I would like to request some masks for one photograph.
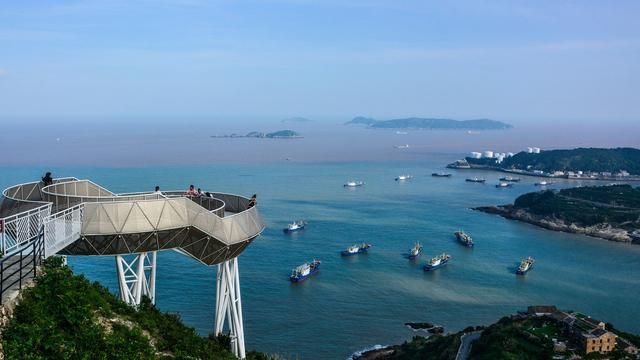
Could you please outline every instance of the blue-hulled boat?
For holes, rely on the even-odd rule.
[[[447,264],[451,257],[451,256],[445,253],[442,254],[428,261],[426,265],[424,266],[424,270],[427,271],[435,270],[444,266]]]
[[[371,246],[372,245],[364,243],[360,244],[352,245],[345,250],[341,252],[342,257],[343,256],[349,256],[356,255],[362,253],[366,253],[367,251]]]
[[[308,262],[292,270],[292,273],[290,277],[290,282],[299,282],[303,281],[312,275],[319,271],[319,267],[321,263],[319,260],[314,259],[312,262]]]
[[[303,220],[297,220],[299,221],[295,221],[292,223],[288,224],[287,228],[283,229],[284,233],[288,233],[287,234],[302,230],[303,230],[306,224],[307,223]]]

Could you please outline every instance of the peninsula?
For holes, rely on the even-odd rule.
[[[282,130],[268,133],[254,131],[250,132],[244,135],[234,133],[226,135],[212,135],[211,138],[257,138],[280,139],[292,139],[303,138],[303,136],[295,131],[291,130]]]
[[[512,205],[486,206],[475,208],[477,210],[536,225],[552,230],[588,235],[614,241],[634,243],[640,243],[640,188],[635,188],[629,185],[612,185],[608,186],[599,186],[568,188],[559,191],[547,190],[529,193],[519,196]]]
[[[422,129],[437,130],[441,129],[446,130],[496,130],[513,128],[512,126],[506,123],[494,120],[486,119],[462,120],[457,120],[441,118],[422,118],[416,117],[385,120],[378,120],[360,116],[353,119],[344,124],[360,124],[365,125],[369,128],[378,129]]]
[[[632,148],[584,148],[553,150],[541,150],[537,148],[529,148],[528,151],[523,151],[515,154],[511,153],[499,153],[491,151],[479,152],[473,152],[470,156],[446,166],[450,168],[465,169],[483,169],[509,172],[523,175],[547,177],[593,180],[617,180],[640,181],[640,149]]]
[[[477,360],[538,359],[580,359],[584,358],[595,359],[636,359],[640,345],[640,336],[624,332],[615,328],[612,324],[600,321],[578,312],[560,310],[553,306],[530,306],[524,311],[504,317],[494,324],[487,326],[469,327],[459,332],[445,335],[435,335],[428,337],[415,336],[411,341],[398,345],[382,347],[356,354],[352,358],[358,360],[393,360],[410,359],[443,360],[466,359]]]

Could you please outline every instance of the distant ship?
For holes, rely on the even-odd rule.
[[[500,183],[495,185],[497,189],[498,188],[509,188],[513,186],[511,183],[504,182],[500,182]]]
[[[464,231],[460,230],[453,234],[457,237],[455,238],[464,245],[468,247],[473,247],[474,245],[473,239],[467,234]]]
[[[503,182],[518,182],[522,180],[519,178],[515,178],[510,176],[506,176],[499,179],[499,180]]]
[[[351,180],[344,184],[344,187],[359,187],[364,186],[365,183],[362,181],[357,181]]]
[[[397,181],[403,181],[412,179],[414,177],[411,175],[407,174],[405,175],[400,175],[394,179]]]
[[[410,147],[410,145],[408,144],[404,144],[400,145],[395,145],[394,148],[399,149],[406,149]]]
[[[545,186],[553,184],[551,183],[553,182],[541,181],[540,182],[536,182],[535,185],[536,186]]]
[[[355,255],[361,253],[365,253],[371,246],[370,244],[362,243],[363,244],[358,244],[350,246],[345,250],[341,252],[342,256],[350,256]]]
[[[434,177],[450,177],[453,175],[450,173],[438,172],[436,173],[435,173],[430,174]]]
[[[396,134],[399,135],[407,135],[408,133],[409,132],[401,131],[396,131]]]
[[[530,256],[526,259],[522,260],[517,270],[516,269],[516,274],[521,275],[523,275],[529,271],[532,267],[534,263],[534,259]]]
[[[291,282],[300,282],[319,271],[319,267],[321,263],[319,260],[314,260],[310,263],[308,262],[292,270],[292,273],[290,277]]]
[[[292,233],[298,231],[303,230],[306,224],[307,223],[303,220],[298,220],[288,224],[287,228],[286,228],[282,230],[286,233]]]
[[[475,178],[468,178],[464,181],[470,182],[479,183],[485,183],[487,179],[481,178],[473,177]]]
[[[416,242],[412,249],[410,250],[409,257],[410,259],[414,259],[419,256],[422,251],[423,247],[420,242]]]
[[[426,265],[424,265],[424,270],[427,271],[435,270],[446,265],[450,259],[452,257],[451,256],[445,253],[442,254],[428,261]]]

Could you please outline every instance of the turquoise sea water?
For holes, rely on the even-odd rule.
[[[258,193],[259,207],[269,228],[240,257],[241,281],[247,348],[306,359],[344,359],[353,352],[375,344],[400,343],[416,334],[402,324],[408,321],[429,321],[454,332],[469,325],[487,324],[532,304],[555,304],[563,308],[581,311],[628,331],[640,333],[640,246],[615,243],[577,235],[558,233],[470,210],[474,206],[509,203],[519,194],[536,190],[535,179],[527,179],[510,189],[496,189],[494,185],[502,173],[456,170],[452,178],[434,178],[429,175],[457,156],[444,155],[426,161],[335,163],[285,163],[170,167],[108,168],[53,168],[55,175],[88,178],[116,192],[145,191],[157,184],[164,189],[183,189],[192,183],[204,189],[250,195]],[[215,271],[172,251],[164,251],[158,257],[157,304],[163,310],[179,313],[186,322],[205,335],[213,330]],[[72,257],[68,260],[73,269],[117,292],[114,257]],[[312,258],[322,259],[321,272],[299,285],[288,282],[290,269]],[[3,168],[0,185],[4,187],[40,176],[41,168]],[[428,258],[444,251],[454,256],[448,266],[427,274],[420,268]],[[369,254],[343,258],[338,253],[350,244],[363,241],[373,244]],[[281,232],[287,223],[300,217],[310,223],[304,232],[289,237]],[[513,275],[519,260],[530,255],[537,259],[534,269],[523,277]],[[452,233],[461,228],[473,236],[477,246],[471,249],[458,245]],[[424,254],[416,261],[410,261],[404,256],[416,240],[424,244]],[[364,188],[344,189],[341,185],[350,178],[367,181]],[[487,185],[464,182],[464,177],[481,176],[488,178]],[[393,178],[402,173],[414,174],[413,180],[398,184]],[[574,186],[581,183],[568,181],[555,186]]]

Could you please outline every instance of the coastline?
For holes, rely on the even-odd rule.
[[[466,170],[472,169],[475,170],[483,170],[500,172],[525,176],[556,179],[581,180],[608,181],[640,181],[640,176],[632,175],[623,177],[607,176],[599,176],[595,177],[587,176],[574,176],[562,175],[558,176],[546,173],[542,174],[524,170],[516,169],[507,169],[494,166],[485,165],[469,164],[469,167],[459,166],[450,164],[445,167],[453,169]]]
[[[507,219],[520,221],[550,230],[576,234],[580,234],[611,241],[635,244],[640,244],[640,238],[634,236],[628,231],[624,229],[614,227],[607,223],[603,223],[586,227],[573,224],[568,224],[559,219],[551,219],[544,217],[536,216],[522,209],[514,210],[513,205],[503,205],[499,206],[483,206],[472,208],[474,210],[501,216]]]

